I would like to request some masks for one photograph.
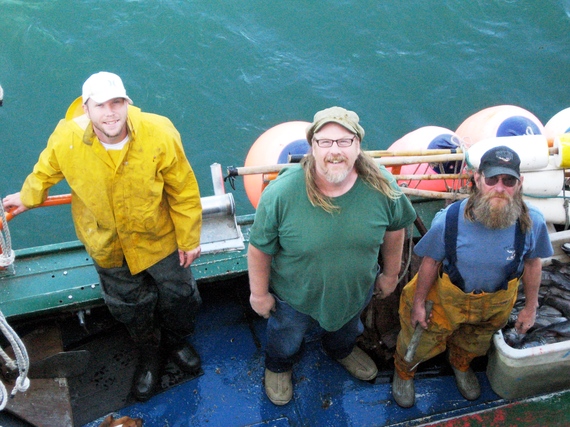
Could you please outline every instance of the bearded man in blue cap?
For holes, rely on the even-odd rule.
[[[397,342],[394,379],[392,388],[394,400],[402,407],[412,407],[415,402],[414,374],[419,364],[447,350],[459,392],[468,400],[477,400],[481,392],[478,380],[470,365],[473,358],[485,355],[490,345],[493,334],[506,325],[516,299],[520,280],[524,284],[525,306],[519,313],[515,328],[523,334],[534,324],[538,305],[538,290],[541,282],[542,258],[551,256],[553,252],[543,215],[536,209],[526,204],[522,198],[523,177],[520,173],[520,158],[514,150],[503,145],[489,149],[482,157],[480,165],[473,177],[472,195],[466,200],[454,203],[436,215],[429,230],[415,246],[415,253],[423,258],[418,273],[403,289],[399,310],[401,327]],[[405,360],[405,356],[415,328],[419,324],[424,329],[416,351]],[[431,316],[426,320],[426,300],[434,302]]]

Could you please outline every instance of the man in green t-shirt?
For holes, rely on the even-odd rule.
[[[385,297],[392,293],[398,282],[405,230],[415,219],[415,212],[409,201],[398,188],[392,176],[361,150],[364,131],[355,112],[336,106],[316,113],[313,123],[307,128],[307,139],[312,149],[298,166],[290,167],[266,188],[259,202],[255,221],[251,229],[248,260],[252,308],[261,316],[268,319],[265,365],[265,392],[275,405],[285,405],[293,396],[292,367],[300,352],[305,332],[316,321],[322,330],[322,343],[325,351],[347,369],[350,374],[361,380],[373,380],[378,370],[368,355],[354,344],[364,329],[359,316],[375,291]],[[379,252],[383,261],[383,272],[377,275]]]

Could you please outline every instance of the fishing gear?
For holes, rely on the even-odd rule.
[[[27,376],[29,368],[29,358],[25,346],[15,331],[11,328],[2,312],[0,310],[0,330],[9,341],[15,354],[15,360],[11,359],[4,350],[0,346],[0,356],[4,360],[6,368],[10,372],[18,372],[14,387],[9,397],[14,397],[17,392],[24,392],[28,389],[30,382]],[[12,248],[7,216],[1,203],[0,204],[0,273],[14,274],[13,266],[15,254]],[[8,395],[6,388],[0,381],[0,411],[4,409],[7,403]]]
[[[15,355],[15,360],[9,357],[7,353],[0,347],[0,356],[4,361],[7,369],[11,372],[18,371],[18,375],[15,381],[15,384],[10,394],[10,398],[13,398],[17,392],[26,392],[30,385],[30,381],[28,377],[29,367],[29,357],[26,349],[23,343],[17,334],[8,323],[3,313],[0,310],[0,329],[11,345]],[[0,381],[0,412],[4,409],[8,401],[8,395],[6,387]]]
[[[9,218],[4,210],[3,206],[0,202],[0,275],[3,273],[13,274],[13,263],[15,258],[15,254],[13,250],[12,250],[10,233],[7,222]]]

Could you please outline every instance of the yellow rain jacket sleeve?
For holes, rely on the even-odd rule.
[[[61,120],[52,134],[36,165],[22,187],[21,198],[26,207],[36,207],[46,199],[50,187],[65,178],[72,190],[72,215],[77,235],[97,264],[106,269],[121,266],[125,258],[132,274],[141,272],[178,249],[189,251],[199,246],[202,212],[198,184],[192,169],[185,155],[179,133],[170,120],[162,116],[143,112],[137,107],[129,106],[128,115],[129,143],[122,149],[120,161],[115,164],[96,136],[86,116]]]

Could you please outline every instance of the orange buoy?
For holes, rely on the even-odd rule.
[[[405,135],[390,146],[388,150],[393,151],[424,150],[430,148],[448,148],[455,146],[456,134],[452,131],[446,128],[435,126],[426,126],[417,129]],[[397,184],[412,188],[432,191],[445,192],[453,183],[449,180],[445,180],[399,180]],[[394,167],[387,167],[393,174],[412,175],[430,175],[439,173],[428,163],[405,165]],[[444,165],[445,173],[459,173],[459,170],[451,171],[447,167],[456,168],[455,162],[450,162],[450,165]]]
[[[292,154],[305,154],[309,152],[310,147],[306,139],[306,129],[310,124],[309,122],[299,121],[290,121],[274,126],[266,131],[254,142],[249,151],[244,164],[245,167],[264,166],[278,164],[283,164],[288,162],[288,156]],[[264,179],[262,174],[244,175],[244,186],[249,200],[253,207],[257,208],[261,193],[267,184]]]
[[[520,107],[512,105],[500,105],[487,108],[480,111],[467,118],[457,129],[455,132],[463,141],[464,145],[468,148],[480,140],[494,137],[515,136],[529,134],[544,134],[544,126],[536,116],[530,112]]]
[[[570,133],[570,108],[567,108],[555,114],[545,125],[545,135],[549,143],[549,146],[553,146],[554,140],[556,137],[566,133]]]

